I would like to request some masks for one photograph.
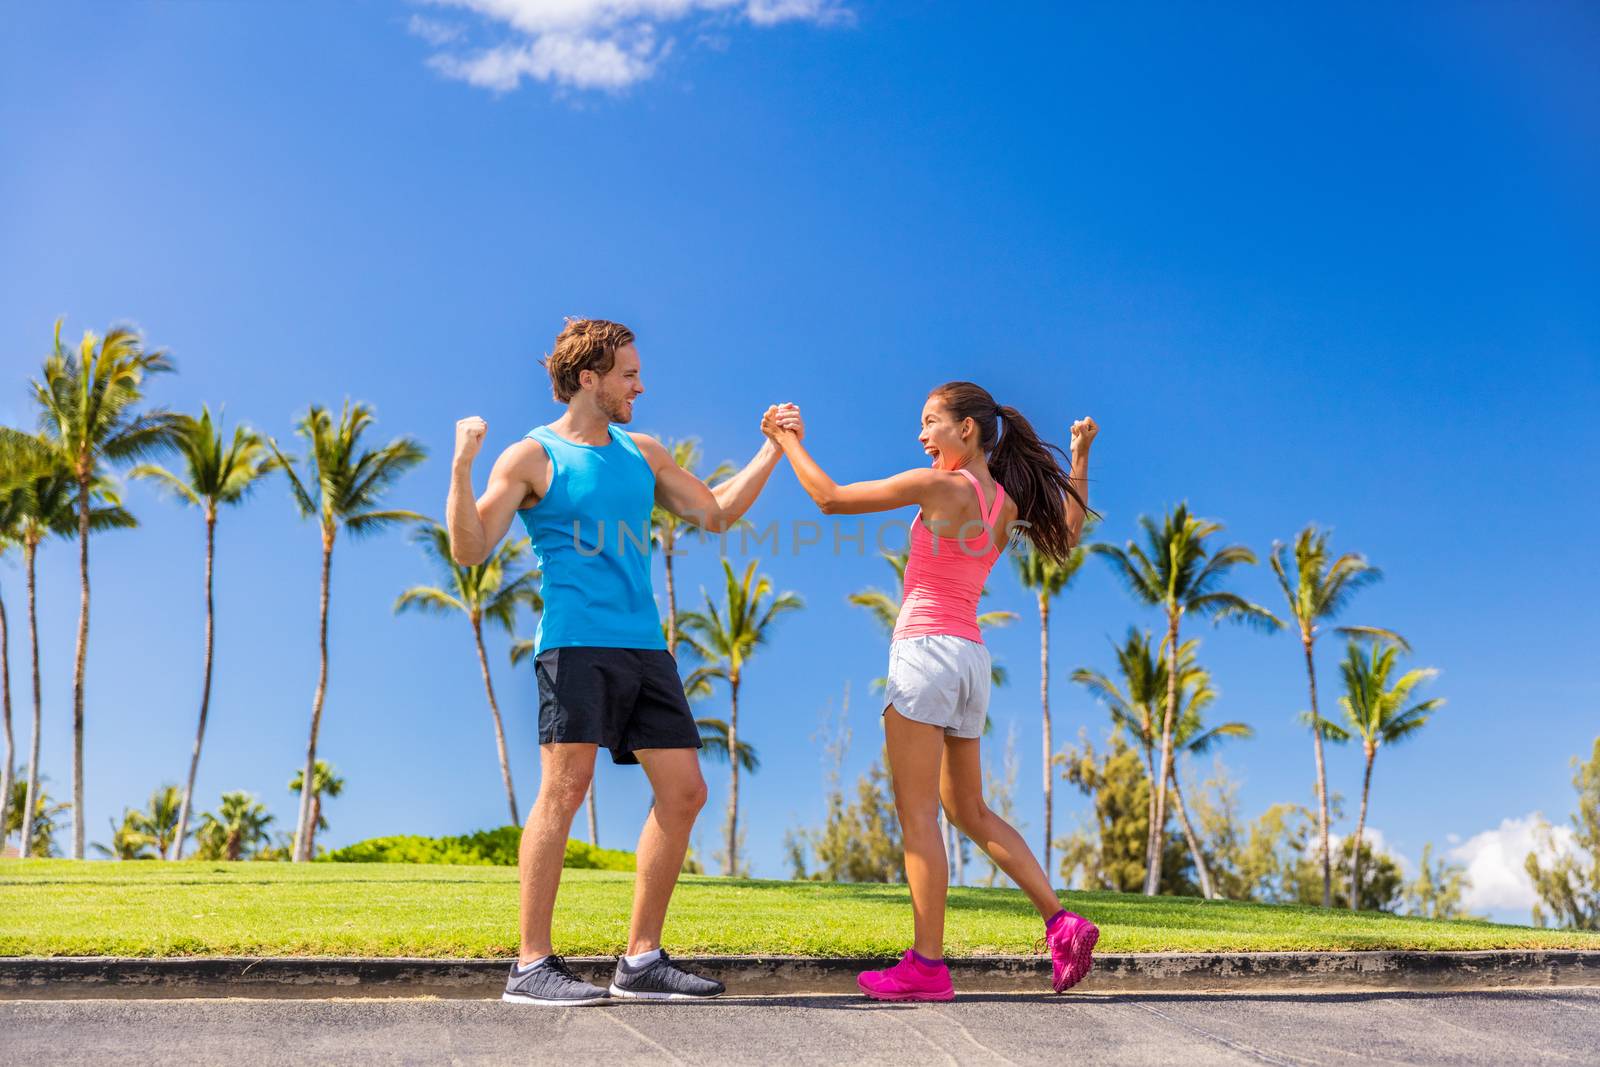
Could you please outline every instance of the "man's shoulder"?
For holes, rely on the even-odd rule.
[[[524,436],[506,447],[501,455],[515,461],[525,459],[543,460],[547,453],[544,444],[530,433]]]
[[[631,431],[623,431],[633,442],[652,467],[655,467],[660,459],[668,455],[665,446],[654,437],[646,433]]]
[[[530,487],[536,486],[550,462],[546,447],[532,436],[525,436],[505,447],[495,465],[496,469],[524,482]]]

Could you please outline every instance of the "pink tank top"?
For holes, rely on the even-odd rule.
[[[993,504],[985,511],[981,487],[974,475],[962,468],[959,472],[972,483],[986,530],[966,539],[936,535],[923,524],[919,513],[909,532],[909,556],[904,575],[904,597],[892,639],[932,635],[951,635],[983,643],[977,620],[977,607],[981,593],[1001,550],[991,543],[990,531],[997,520],[1006,494],[997,482]]]

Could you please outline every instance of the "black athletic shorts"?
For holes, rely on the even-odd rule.
[[[535,658],[540,707],[539,743],[593,743],[609,750],[615,764],[638,764],[634,752],[641,749],[701,747],[699,732],[684,694],[675,659],[665,650],[594,647],[562,647],[543,651]]]

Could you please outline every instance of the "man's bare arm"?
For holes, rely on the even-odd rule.
[[[782,456],[782,451],[769,439],[765,440],[755,456],[733,477],[713,488],[707,487],[699,478],[677,466],[664,446],[646,435],[636,434],[634,438],[657,476],[656,501],[674,514],[709,532],[720,533],[736,524],[754,503]]]
[[[529,495],[539,495],[535,477],[548,464],[542,446],[529,439],[523,439],[505,450],[492,468],[485,494],[474,500],[472,485],[472,465],[480,449],[487,426],[481,418],[469,417],[458,422],[447,507],[447,524],[450,536],[452,559],[463,566],[477,565],[487,560],[495,545],[504,537],[517,510]]]

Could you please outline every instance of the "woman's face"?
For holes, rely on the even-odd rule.
[[[954,470],[962,466],[970,451],[976,427],[971,419],[955,420],[941,399],[931,396],[924,405],[919,440],[937,470]]]

